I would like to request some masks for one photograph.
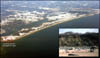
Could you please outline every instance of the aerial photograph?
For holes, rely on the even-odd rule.
[[[3,1],[3,0],[1,2],[1,7],[0,5],[1,10],[0,15],[1,15],[0,24],[0,53],[1,51],[0,56],[3,58],[10,58],[29,57],[40,57],[44,56],[49,57],[55,56],[53,57],[59,57],[59,52],[58,54],[59,46],[59,28],[99,28],[99,17],[100,13],[99,4],[99,0],[95,1],[79,1],[81,0],[73,1],[74,0],[70,1],[71,0],[65,1],[19,1],[15,0],[15,1],[8,0]],[[97,45],[96,47],[98,48]],[[92,45],[91,43],[90,45]]]
[[[92,29],[94,28],[89,29],[83,28],[84,29],[80,28],[72,29],[74,28],[70,29],[71,28],[60,28],[59,31],[59,57],[98,57],[99,55],[99,40],[98,42],[99,38],[99,30],[97,29]]]

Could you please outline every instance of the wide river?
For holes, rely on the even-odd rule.
[[[16,45],[16,47],[10,47],[4,48],[2,49],[4,54],[3,53],[4,57],[3,55],[4,58],[6,57],[10,58],[9,57],[17,58],[15,57],[29,57],[44,56],[56,56],[54,57],[58,56],[58,52],[59,44],[58,45],[59,41],[58,38],[59,32],[59,28],[98,28],[99,26],[99,15],[93,15],[95,16],[90,16],[78,19],[77,19],[70,21],[59,24],[52,27],[50,27],[35,33],[20,39],[15,41]]]

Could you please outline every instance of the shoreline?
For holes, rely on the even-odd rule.
[[[94,16],[92,15],[87,15],[89,16],[86,15],[84,16],[79,17],[66,20],[59,22],[53,24],[49,26],[46,26],[38,30],[36,30],[32,31],[25,35],[20,36],[14,40],[17,40],[24,37],[29,35],[40,31],[46,29],[50,27],[52,27],[59,24],[69,21],[74,20],[72,19],[77,19],[90,16]],[[96,15],[95,13],[94,15]]]
[[[44,26],[40,26],[38,29],[30,31],[27,33],[26,34],[15,37],[15,39],[13,41],[20,39],[24,37],[35,33],[48,28],[62,23],[76,19],[74,20],[76,20],[80,18],[84,18],[85,17],[97,15],[98,14],[92,14],[94,15],[88,14],[84,14],[86,15],[81,15],[77,17],[73,17],[66,19],[68,18],[61,19],[63,20],[58,20],[51,23],[49,24],[51,25]],[[13,36],[13,35],[12,34],[12,36]]]

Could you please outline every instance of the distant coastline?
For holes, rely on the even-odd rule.
[[[38,30],[34,30],[34,31],[28,33],[28,34],[20,36],[21,37],[16,38],[16,40],[22,38],[31,34],[33,34],[40,31],[48,28],[62,23],[73,20],[73,19],[77,19],[85,17],[97,15],[95,14],[90,15],[92,14],[88,15],[87,15],[76,18],[73,18],[68,20],[55,23],[49,26],[44,27]]]
[[[64,18],[65,19],[55,21],[48,24],[43,25],[39,26],[39,28],[34,29],[36,30],[32,30],[26,33],[19,36],[10,35],[12,36],[10,37],[9,35],[9,38],[15,38],[13,39],[9,39],[11,40],[15,40],[13,41],[20,39],[24,37],[35,33],[48,28],[62,23],[73,20],[77,20],[77,19],[86,17],[91,16],[98,15],[100,14],[84,14],[86,15],[81,15],[77,17],[72,17],[67,19],[66,17],[66,19]],[[4,41],[2,41],[2,42],[6,42]],[[7,42],[7,39],[6,41]]]

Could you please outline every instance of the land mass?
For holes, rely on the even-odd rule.
[[[30,30],[29,29],[24,29],[20,31],[15,34],[9,36],[2,36],[2,38],[1,38],[2,40],[0,41],[5,42],[10,40],[16,40],[29,35],[38,32],[44,29],[48,28],[64,22],[63,22],[70,21],[75,19],[82,18],[82,17],[92,16],[96,14],[83,14],[83,15],[79,15],[79,16],[70,16],[70,17],[65,17],[64,19],[61,19],[61,20],[56,20],[51,22],[46,22],[46,23],[44,23],[38,27],[35,27]],[[7,37],[9,38],[7,39]],[[6,37],[6,38],[5,37]],[[2,39],[3,38],[3,39]]]

